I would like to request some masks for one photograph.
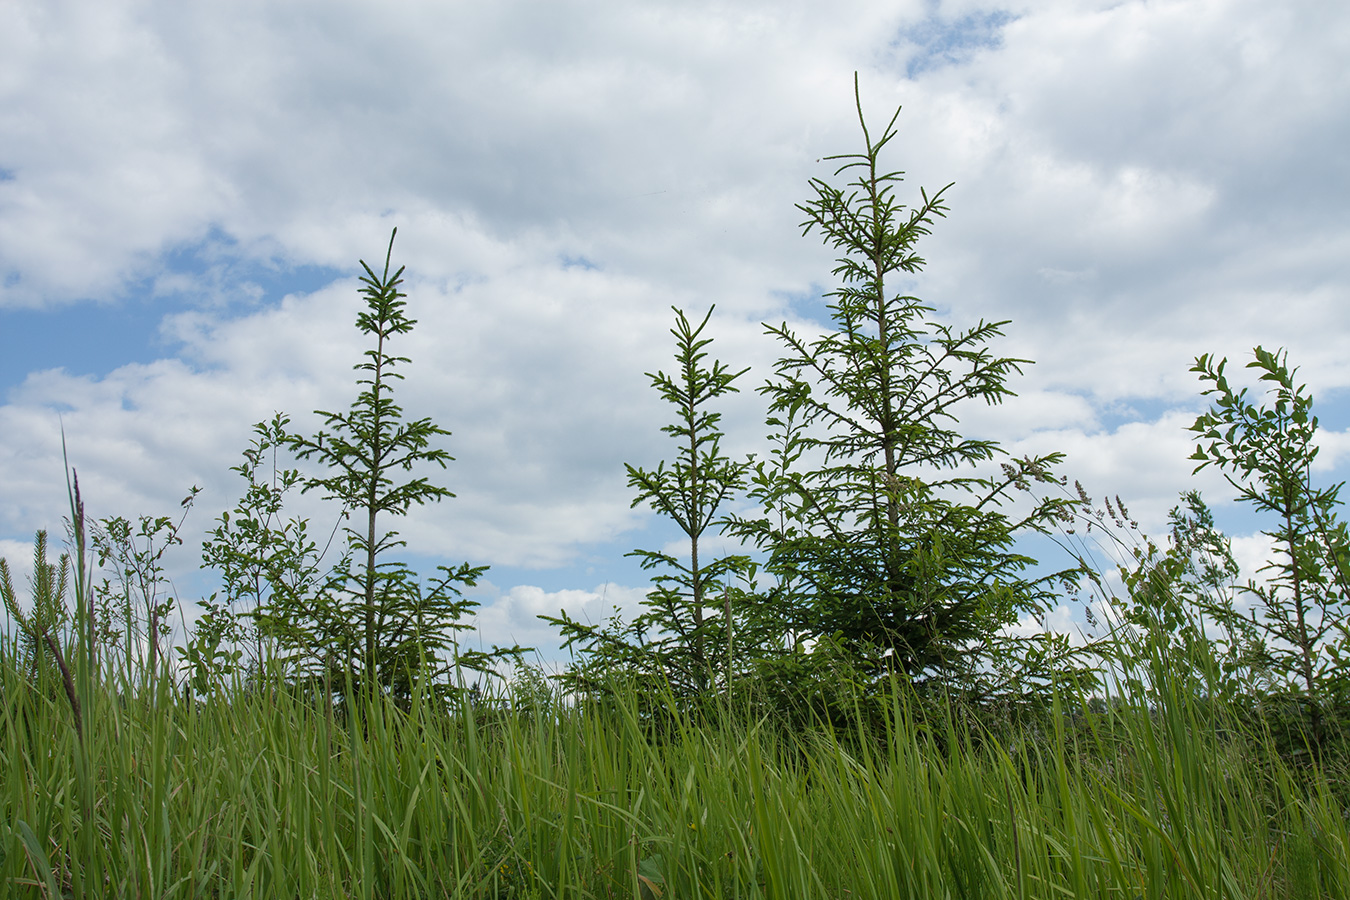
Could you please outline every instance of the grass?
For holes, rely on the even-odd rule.
[[[1350,843],[1334,777],[1316,770],[1291,770],[1261,739],[1221,729],[1196,706],[1164,692],[1152,707],[1123,700],[1094,715],[1055,715],[1044,731],[1000,743],[918,720],[901,689],[890,698],[884,735],[788,733],[770,721],[724,711],[697,721],[678,713],[658,736],[638,714],[641,698],[630,695],[602,708],[584,704],[437,704],[420,695],[407,710],[382,701],[364,709],[363,726],[346,727],[326,710],[285,692],[233,689],[205,700],[187,700],[166,675],[150,682],[108,675],[85,697],[82,741],[62,686],[51,678],[36,682],[16,664],[16,643],[5,637],[0,665],[0,886],[9,897],[271,898],[534,897],[1025,898],[1350,897]]]
[[[1139,692],[1100,700],[1064,692],[1046,716],[991,734],[966,712],[938,707],[896,683],[855,720],[873,730],[797,729],[772,716],[719,706],[697,714],[618,683],[602,704],[541,696],[536,677],[498,698],[415,690],[409,703],[380,698],[339,708],[285,688],[280,678],[230,684],[205,697],[190,697],[164,666],[147,672],[128,651],[92,665],[86,650],[88,579],[75,500],[74,620],[60,611],[67,572],[48,567],[38,542],[33,610],[0,637],[0,896],[19,898],[641,898],[831,898],[994,898],[1350,898],[1345,766],[1288,763],[1271,739],[1219,704],[1198,701],[1167,660],[1155,657],[1131,682]],[[6,607],[18,610],[6,576]]]

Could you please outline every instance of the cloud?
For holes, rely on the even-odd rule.
[[[58,522],[65,501],[59,442],[62,422],[92,510],[130,515],[173,511],[190,485],[202,486],[193,526],[201,530],[237,497],[236,464],[252,423],[284,409],[300,430],[316,427],[315,409],[344,409],[354,396],[358,259],[377,264],[395,225],[415,329],[398,351],[412,359],[397,397],[411,417],[429,416],[453,432],[444,483],[459,496],[399,523],[412,552],[539,571],[571,567],[597,546],[621,543],[652,517],[632,508],[622,464],[651,465],[670,454],[666,410],[643,374],[670,365],[670,305],[697,312],[716,302],[714,354],[751,372],[724,406],[728,452],[763,451],[763,402],[755,393],[779,353],[758,322],[818,323],[835,253],[798,229],[809,180],[834,172],[827,156],[860,147],[851,83],[856,69],[874,130],[903,104],[887,164],[906,170],[902,199],[949,184],[950,213],[921,246],[928,269],[894,288],[920,296],[954,325],[1011,319],[994,352],[1036,361],[1010,385],[1020,396],[995,409],[967,408],[962,424],[1018,453],[1066,451],[1065,470],[1095,493],[1120,494],[1152,528],[1191,484],[1222,495],[1222,481],[1191,478],[1185,427],[1203,405],[1190,364],[1202,352],[1239,359],[1254,345],[1285,346],[1321,401],[1350,384],[1342,337],[1350,328],[1350,228],[1344,223],[1348,14],[1332,4],[1050,2],[1019,9],[968,3],[717,3],[269,4],[248,0],[230,5],[5,3],[0,16],[0,325],[23,323],[14,341],[52,354],[12,382],[0,414],[0,534],[17,541]],[[159,333],[122,360],[90,366],[92,339],[67,324],[90,306],[158,311]],[[1345,429],[1323,405],[1326,475],[1341,471]],[[526,616],[524,601],[510,602],[493,625]],[[5,318],[20,307],[47,318]],[[312,496],[297,511],[322,514]]]
[[[645,590],[605,583],[588,590],[547,591],[534,585],[516,585],[504,592],[489,583],[481,593],[485,598],[473,619],[477,634],[475,639],[484,649],[493,646],[523,646],[536,648],[541,659],[553,661],[563,658],[556,649],[558,632],[552,626],[540,620],[539,616],[559,617],[563,613],[582,624],[602,625],[616,612],[627,622],[641,611]]]
[[[633,263],[687,267],[712,249],[694,235],[732,233],[720,256],[755,248],[740,237],[747,217],[791,235],[775,202],[787,173],[798,175],[809,151],[801,146],[810,118],[786,115],[781,100],[791,96],[796,109],[838,103],[821,89],[818,54],[804,53],[806,40],[843,30],[827,16],[775,13],[776,6],[723,14],[696,4],[630,6],[502,4],[471,9],[412,3],[393,11],[360,4],[238,5],[228,11],[153,4],[142,16],[115,2],[90,16],[21,5],[12,12],[8,133],[13,136],[3,165],[16,176],[0,188],[7,304],[44,304],[117,291],[119,284],[150,269],[158,252],[200,239],[214,226],[238,241],[240,254],[344,266],[372,242],[354,239],[348,224],[374,210],[473,216],[493,236],[513,239],[528,231],[575,235]],[[674,242],[643,239],[656,216]],[[857,27],[882,18],[873,6],[858,3]],[[784,83],[791,60],[806,61]]]
[[[0,558],[6,562],[10,577],[9,586],[14,590],[15,598],[21,610],[29,610],[31,602],[31,590],[33,547],[31,541],[27,543],[11,540],[0,540]],[[60,554],[53,554],[49,545],[49,560],[54,561]],[[10,617],[6,609],[3,614],[8,622]]]

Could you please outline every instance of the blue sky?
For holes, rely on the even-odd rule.
[[[394,225],[417,329],[398,351],[412,358],[400,402],[453,431],[445,483],[458,497],[400,523],[414,564],[491,564],[481,621],[486,639],[549,646],[537,612],[598,616],[612,603],[632,611],[646,582],[626,551],[673,541],[672,529],[630,504],[622,463],[651,466],[671,453],[659,429],[669,415],[642,373],[669,365],[671,304],[699,313],[715,302],[713,353],[749,374],[724,409],[729,452],[763,452],[760,385],[777,353],[760,322],[818,327],[833,254],[797,227],[810,178],[829,174],[821,157],[858,150],[852,74],[875,127],[903,105],[891,165],[906,171],[909,196],[953,182],[949,214],[922,247],[929,268],[906,287],[957,323],[1012,319],[998,352],[1036,360],[1004,407],[968,410],[965,426],[1018,454],[1066,451],[1065,472],[1096,494],[1120,494],[1145,528],[1159,533],[1180,489],[1205,488],[1249,563],[1260,559],[1259,523],[1231,506],[1219,477],[1191,478],[1185,427],[1202,407],[1190,360],[1207,351],[1243,364],[1252,345],[1284,346],[1319,399],[1326,480],[1344,479],[1349,451],[1350,169],[1350,13],[1325,2],[1041,2],[1018,5],[915,2],[500,2],[70,3],[16,1],[0,6],[0,509],[0,551],[24,572],[34,529],[60,530],[62,423],[93,515],[168,514],[192,484],[203,489],[187,525],[188,549],[239,494],[232,473],[255,422],[280,409],[308,428],[315,408],[345,408],[362,345],[355,329],[357,259],[377,260]],[[212,589],[187,551],[171,564],[183,596]],[[296,511],[322,520],[325,510],[307,500]]]

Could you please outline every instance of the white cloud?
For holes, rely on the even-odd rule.
[[[534,585],[518,585],[502,592],[489,583],[484,583],[482,591],[474,591],[482,604],[473,618],[477,633],[475,639],[484,649],[494,645],[508,647],[517,645],[536,648],[540,658],[552,661],[561,658],[556,629],[539,619],[540,615],[559,618],[564,613],[570,618],[583,624],[604,625],[616,611],[626,622],[641,612],[646,590],[605,583],[588,590],[547,591]]]
[[[11,540],[0,540],[0,558],[6,562],[10,577],[9,585],[14,591],[16,601],[22,610],[27,610],[31,602],[31,588],[33,549],[31,541],[27,543]],[[0,616],[8,620],[10,615],[7,610],[0,609]],[[49,553],[49,560],[59,559],[59,554]]]
[[[398,350],[413,360],[398,396],[407,413],[449,427],[451,502],[415,512],[401,530],[415,553],[540,569],[574,564],[582,546],[622,540],[646,515],[630,507],[621,464],[652,465],[671,452],[659,429],[670,417],[642,374],[670,364],[670,304],[697,312],[716,302],[714,354],[753,369],[725,405],[728,452],[762,449],[761,384],[777,352],[757,323],[819,315],[834,252],[798,231],[808,178],[833,171],[821,157],[858,149],[850,80],[857,69],[874,129],[903,102],[890,163],[909,172],[901,197],[952,182],[950,214],[922,246],[929,270],[905,286],[957,323],[1012,319],[994,352],[1036,359],[1002,408],[967,410],[963,423],[1017,453],[1065,450],[1067,471],[1096,494],[1120,494],[1145,526],[1157,529],[1184,486],[1226,497],[1218,476],[1192,480],[1186,427],[1203,405],[1190,364],[1202,352],[1242,359],[1253,345],[1285,346],[1319,398],[1350,384],[1342,340],[1350,326],[1345,146],[1350,137],[1347,13],[1332,4],[1271,5],[1248,0],[1102,4],[1060,1],[1002,10],[976,4],[630,3],[578,2],[553,4],[323,3],[5,3],[0,16],[0,328],[6,307],[63,308],[156,295],[166,304],[164,357],[79,377],[57,369],[31,372],[0,407],[0,533],[15,541],[58,522],[65,500],[57,409],[88,499],[98,514],[170,513],[191,484],[201,485],[197,527],[235,501],[235,465],[253,422],[284,409],[305,429],[315,408],[345,408],[362,344],[355,330],[357,258],[376,264],[394,224],[416,330]],[[304,265],[335,273],[329,286],[278,298],[260,282]],[[1347,432],[1327,418],[1322,461],[1334,476]],[[524,618],[525,600],[510,600],[493,627]]]
[[[1317,434],[1316,446],[1318,450],[1318,456],[1312,467],[1312,472],[1320,474],[1334,472],[1338,465],[1343,465],[1346,455],[1350,453],[1350,429],[1336,432],[1319,426]]]

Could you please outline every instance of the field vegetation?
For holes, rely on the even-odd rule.
[[[908,207],[895,197],[901,174],[880,165],[896,126],[870,131],[857,100],[864,149],[837,158],[836,180],[813,179],[802,228],[840,251],[828,329],[814,337],[766,324],[783,355],[764,384],[768,457],[728,458],[717,404],[747,373],[712,357],[711,318],[674,310],[675,369],[647,374],[672,411],[673,461],[626,466],[635,499],[678,525],[689,552],[633,551],[653,580],[642,615],[596,623],[550,617],[575,661],[557,674],[527,664],[524,647],[470,650],[459,643],[484,566],[458,562],[425,577],[401,562],[394,522],[413,506],[454,497],[431,477],[451,461],[440,425],[406,417],[393,398],[405,362],[391,347],[412,328],[391,241],[382,270],[363,264],[361,331],[369,340],[348,410],[322,412],[317,434],[297,434],[285,413],[259,424],[239,466],[241,499],[215,519],[200,560],[223,584],[184,635],[172,632],[181,605],[163,572],[197,492],[188,493],[180,516],[88,519],[73,468],[63,552],[37,533],[25,601],[8,560],[0,563],[6,625],[0,644],[0,896],[22,898],[960,898],[1350,898],[1350,629],[1350,537],[1338,516],[1340,487],[1313,484],[1318,419],[1284,352],[1256,348],[1250,366],[1270,392],[1255,400],[1229,382],[1226,360],[1202,354],[1193,368],[1213,406],[1195,421],[1197,467],[1215,466],[1266,520],[1275,552],[1256,579],[1245,580],[1200,493],[1183,493],[1162,539],[1144,536],[1119,498],[1097,501],[1056,473],[1061,454],[1019,459],[958,427],[963,406],[1003,401],[1028,360],[1000,357],[991,348],[1010,322],[954,326],[901,289],[924,264],[915,246],[947,212],[941,190]],[[319,491],[336,508],[332,529],[286,514],[294,491]],[[1075,636],[1026,627],[1069,603],[1083,626]],[[1061,566],[1028,557],[1024,538],[1040,535],[1060,545]],[[742,552],[710,557],[710,535],[737,538]]]

